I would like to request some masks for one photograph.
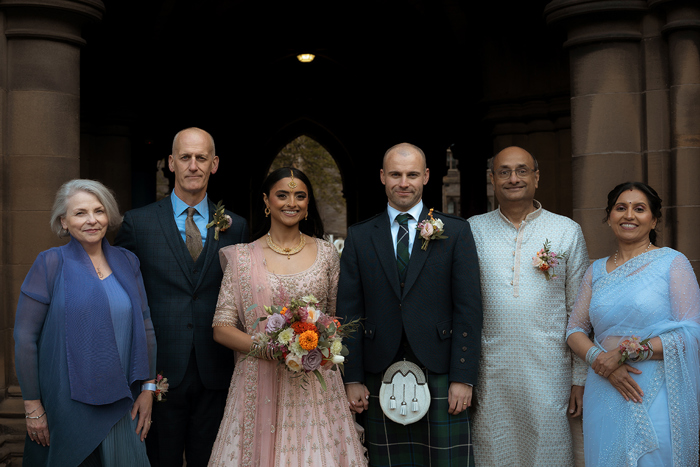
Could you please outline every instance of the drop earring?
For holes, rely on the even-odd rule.
[[[308,220],[308,212],[307,210],[305,217],[304,221],[305,220]]]
[[[265,211],[265,216],[268,217],[269,217],[269,216],[271,212],[269,208],[270,207],[266,207],[264,213]]]

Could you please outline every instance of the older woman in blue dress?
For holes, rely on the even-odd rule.
[[[661,217],[661,199],[651,187],[643,183],[629,182],[617,186],[609,193],[606,220],[617,239],[617,249],[611,256],[597,260],[589,268],[581,285],[574,310],[567,329],[567,341],[570,347],[590,364],[583,400],[583,423],[586,466],[698,466],[698,414],[700,371],[698,355],[700,336],[700,289],[691,265],[684,255],[674,250],[655,246],[656,235],[655,228]],[[592,330],[595,337],[593,341],[589,337]]]
[[[39,254],[22,285],[14,327],[16,369],[24,400],[27,428],[23,465],[40,466],[149,466],[143,441],[149,431],[153,394],[155,370],[156,344],[138,261],[135,255],[124,249],[110,246],[104,236],[108,229],[116,229],[121,222],[116,200],[102,183],[89,180],[73,180],[64,184],[58,191],[51,216],[51,228],[61,237],[70,236],[70,242],[62,247],[50,249]]]

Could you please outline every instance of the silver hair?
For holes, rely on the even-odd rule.
[[[171,151],[171,155],[175,156],[177,151],[176,150],[176,146],[179,136],[184,132],[193,130],[201,132],[207,135],[208,139],[209,138],[212,150],[212,157],[216,155],[215,147],[215,143],[213,137],[206,131],[196,127],[190,127],[184,129],[180,131],[174,136]]]
[[[61,226],[61,218],[66,216],[68,204],[68,200],[78,192],[85,192],[94,195],[104,207],[108,220],[108,230],[114,230],[118,229],[122,222],[123,217],[120,215],[118,205],[113,192],[100,182],[87,179],[75,179],[67,182],[62,185],[57,192],[51,213],[50,224],[51,230],[60,237],[66,237],[70,234]]]
[[[488,167],[492,174],[494,171],[494,163],[495,157],[499,154],[497,154],[488,159],[487,164]],[[534,162],[534,170],[536,173],[539,169],[538,162],[534,155],[528,152],[532,158]]]

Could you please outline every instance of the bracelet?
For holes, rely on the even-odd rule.
[[[141,387],[141,391],[147,390],[156,392],[157,387],[155,383],[143,383]]]
[[[592,365],[598,356],[602,351],[601,349],[594,345],[587,351],[585,360],[589,366],[593,366]]]
[[[46,414],[46,412],[45,412],[41,414],[41,415],[33,417],[28,415],[25,415],[25,418],[28,419],[39,419],[45,416]]]
[[[28,416],[36,412],[41,405],[39,406],[32,411],[28,413],[25,412],[25,416]]]
[[[265,360],[274,360],[276,359],[272,356],[272,352],[269,348],[261,346],[258,342],[254,342],[248,354],[253,357]]]

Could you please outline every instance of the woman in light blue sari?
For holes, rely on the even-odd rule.
[[[643,183],[629,182],[617,186],[609,194],[606,221],[617,238],[618,249],[612,256],[594,261],[584,277],[567,330],[567,344],[591,365],[586,382],[583,403],[584,448],[587,467],[648,466],[698,466],[698,450],[700,363],[699,359],[700,325],[700,291],[696,277],[687,258],[675,249],[654,247],[656,236],[655,227],[661,216],[661,199],[651,187]],[[631,347],[630,342],[636,336],[647,349]],[[590,341],[591,330],[595,337]]]

